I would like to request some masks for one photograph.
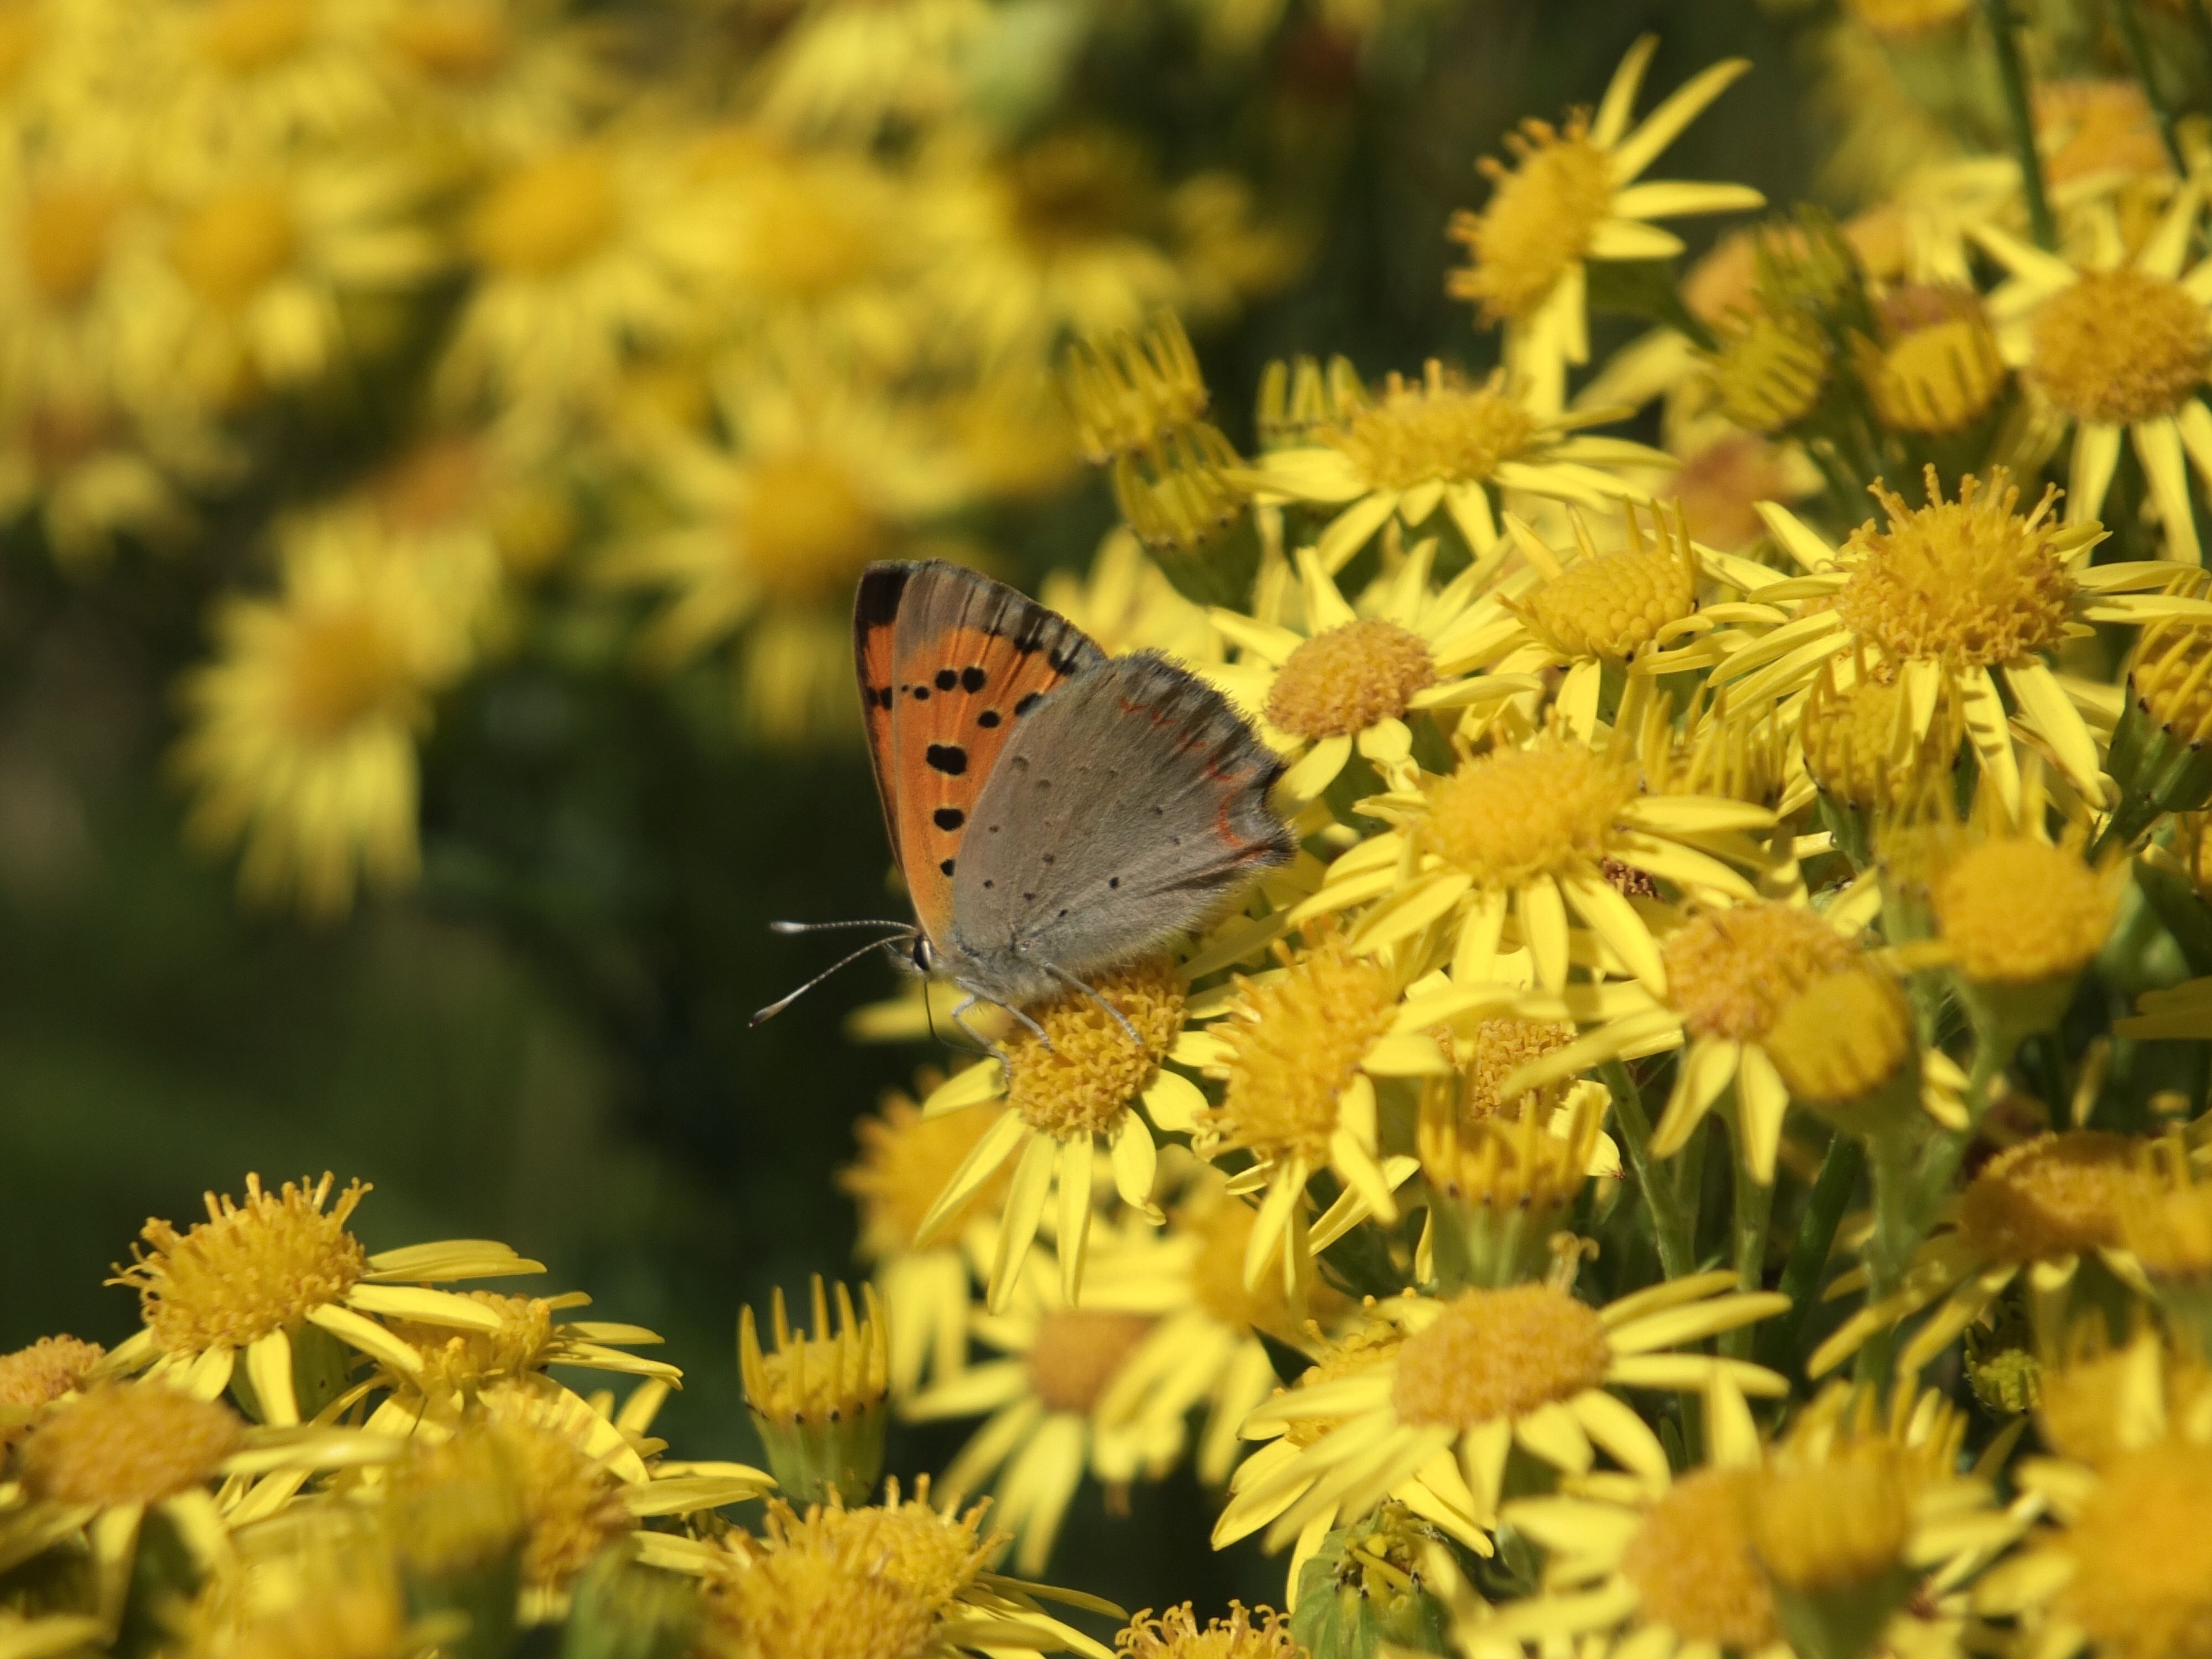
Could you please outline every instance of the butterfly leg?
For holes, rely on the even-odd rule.
[[[1002,1007],[1033,1033],[1048,1053],[1055,1052],[1042,1028],[1022,1010],[1000,1004],[963,985],[958,988],[969,992],[966,998],[952,1010],[950,1018],[963,1032],[972,1038],[1011,1072],[1011,1057],[999,1044],[969,1024],[963,1017],[970,1009],[985,1003]]]
[[[1079,991],[1114,1019],[1120,1025],[1133,1044],[1141,1049],[1144,1046],[1143,1041],[1126,1016],[1085,982],[1052,963],[1038,958],[1039,964],[1054,977],[1071,988]]]

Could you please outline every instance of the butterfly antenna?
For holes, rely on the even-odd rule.
[[[823,931],[846,930],[862,927],[887,927],[902,934],[911,932],[908,924],[888,919],[845,920],[807,922],[787,921],[773,921],[769,923],[770,932],[781,935],[795,935]]]
[[[899,933],[871,942],[855,950],[806,981],[789,994],[755,1012],[749,1024],[757,1026],[783,1011],[806,994],[848,966],[876,950],[891,946],[911,936],[911,929],[902,927]]]

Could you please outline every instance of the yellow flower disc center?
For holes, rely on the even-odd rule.
[[[2098,1653],[2117,1659],[2212,1659],[2212,1449],[2170,1438],[2122,1455],[2105,1470],[2078,1516],[2063,1534],[2063,1548],[2077,1569],[2058,1598],[2058,1611],[2083,1629]]]
[[[377,617],[353,611],[304,618],[294,631],[286,660],[285,710],[294,730],[310,741],[328,742],[343,737],[360,722],[378,715],[403,713],[411,701],[414,684],[402,644]]]
[[[90,294],[104,266],[120,204],[114,191],[95,185],[52,185],[35,191],[26,203],[20,228],[26,271],[38,295],[49,303],[62,307],[80,302]]]
[[[2179,618],[2157,621],[2142,629],[2128,685],[2148,714],[2177,740],[2197,747],[2212,742],[2212,631],[2199,623]]]
[[[1950,771],[1965,731],[1952,699],[1942,700],[1925,733],[1916,741],[1911,732],[1911,698],[1903,680],[1861,678],[1838,690],[1832,676],[1825,674],[1808,690],[1800,737],[1807,768],[1820,787],[1831,797],[1862,810],[1887,809],[1908,796],[1917,784]]]
[[[85,1342],[67,1334],[40,1339],[25,1347],[0,1357],[0,1406],[40,1408],[81,1386],[86,1373],[103,1357],[106,1351],[100,1344]]]
[[[2042,1135],[2002,1152],[1975,1176],[1960,1200],[1958,1226],[1960,1241],[1977,1255],[1995,1262],[2023,1263],[2049,1260],[2116,1246],[2120,1242],[2118,1212],[2134,1166],[2136,1143],[2124,1136],[2098,1131],[2071,1130]]]
[[[1808,1468],[1765,1469],[1755,1479],[1749,1507],[1750,1534],[1755,1553],[1777,1585],[1802,1593],[1841,1592],[1868,1586],[1899,1565],[1911,1536],[1917,1480],[1899,1448],[1884,1439],[1847,1443]]]
[[[1595,1311],[1558,1290],[1540,1284],[1467,1291],[1447,1304],[1432,1325],[1407,1337],[1399,1353],[1391,1401],[1401,1421],[1412,1425],[1438,1425],[1465,1431],[1497,1419],[1522,1416],[1547,1404],[1564,1402],[1601,1383],[1612,1358],[1602,1322]]]
[[[1232,1601],[1229,1616],[1200,1622],[1190,1602],[1167,1608],[1156,1618],[1141,1613],[1115,1638],[1115,1653],[1128,1659],[1307,1659],[1308,1650],[1296,1639],[1284,1617],[1264,1607],[1250,1610]]]
[[[1417,830],[1420,844],[1487,888],[1511,888],[1580,863],[1598,863],[1607,854],[1616,817],[1638,792],[1634,771],[1574,744],[1559,744],[1525,749],[1502,749],[1471,760],[1428,787],[1428,811]]]
[[[149,1220],[141,1234],[150,1250],[134,1247],[135,1261],[113,1280],[139,1291],[143,1314],[159,1346],[170,1355],[195,1355],[220,1346],[241,1350],[259,1336],[298,1328],[314,1310],[342,1300],[366,1271],[366,1253],[344,1224],[369,1188],[356,1180],[325,1212],[333,1182],[327,1174],[316,1184],[285,1182],[279,1194],[264,1191],[256,1176],[249,1176],[245,1202],[207,1196],[208,1219],[181,1233],[167,1220]]]
[[[396,15],[386,24],[386,37],[393,50],[423,73],[450,82],[466,83],[485,80],[504,63],[512,46],[512,36],[507,22],[492,6],[453,0],[435,0],[434,3],[413,5]]]
[[[1008,1043],[1007,1098],[1028,1124],[1042,1132],[1060,1136],[1109,1131],[1134,1097],[1152,1083],[1161,1061],[1181,1032],[1185,1006],[1183,988],[1167,958],[1160,957],[1101,977],[1091,989],[1134,1027],[1139,1042],[1089,994],[1077,989],[1028,1012],[1045,1031],[1050,1047],[1024,1029]]]
[[[560,1429],[530,1419],[536,1398],[526,1395],[517,1414],[495,1417],[495,1432],[530,1529],[521,1563],[524,1583],[533,1587],[558,1589],[574,1577],[610,1540],[635,1529],[635,1523],[614,1481],[598,1462]]]
[[[466,1422],[451,1437],[438,1441],[418,1436],[389,1474],[384,1502],[397,1549],[405,1568],[441,1575],[480,1570],[501,1563],[522,1539],[528,1522],[498,1431],[480,1423]]]
[[[745,580],[775,600],[809,603],[845,594],[866,565],[892,552],[895,531],[873,508],[861,483],[847,465],[828,455],[801,449],[763,459],[751,466],[741,506],[731,524],[732,545]]]
[[[1462,1066],[1464,1084],[1461,1115],[1463,1123],[1471,1123],[1501,1115],[1517,1115],[1534,1093],[1510,1099],[1500,1097],[1499,1087],[1516,1070],[1572,1042],[1577,1032],[1573,1025],[1509,1016],[1478,1021],[1471,1036],[1471,1053]]]
[[[1540,307],[1570,267],[1584,257],[1613,201],[1609,154],[1588,140],[1582,121],[1574,118],[1563,133],[1540,121],[1530,121],[1507,142],[1517,153],[1517,165],[1510,171],[1487,157],[1481,167],[1494,183],[1492,197],[1480,215],[1455,228],[1476,263],[1453,274],[1452,292],[1476,302],[1487,325],[1526,317]]]
[[[204,204],[179,226],[170,245],[170,258],[189,285],[210,304],[228,309],[249,300],[291,262],[297,234],[289,206],[283,191],[267,187],[245,186],[220,194]]]
[[[540,1298],[477,1290],[461,1293],[499,1315],[502,1328],[496,1333],[464,1331],[399,1319],[386,1321],[395,1334],[417,1351],[423,1361],[422,1389],[471,1396],[491,1380],[515,1376],[537,1369],[552,1339],[552,1315],[547,1302]]]
[[[1870,522],[1853,532],[1843,550],[1850,574],[1835,600],[1835,611],[1846,626],[1879,646],[1893,660],[1930,659],[1960,671],[2002,665],[2060,644],[2076,586],[2053,548],[2046,502],[2027,519],[2016,514],[2018,493],[2002,468],[1992,470],[1988,485],[1971,475],[1961,481],[1960,499],[1911,509],[1891,491],[1877,495],[1890,519],[1889,529],[1877,532]]]
[[[2177,414],[2203,383],[2212,367],[2212,331],[2204,307],[2175,281],[2131,269],[2089,273],[2039,307],[2032,318],[2029,372],[2058,407],[2081,421],[2123,425]]]
[[[1087,1414],[1155,1322],[1144,1315],[1096,1309],[1058,1308],[1043,1314],[1027,1358],[1030,1385],[1037,1398],[1049,1411]]]
[[[1372,958],[1355,957],[1332,938],[1315,946],[1273,980],[1245,984],[1230,1018],[1211,1028],[1231,1051],[1221,1069],[1226,1083],[1222,1106],[1207,1115],[1203,1129],[1214,1145],[1251,1151],[1267,1158],[1302,1156],[1316,1165],[1326,1160],[1328,1142],[1338,1125],[1339,1099],[1370,1047],[1388,1030],[1395,1016],[1396,999],[1389,972]]]
[[[1762,902],[1699,915],[1667,939],[1663,948],[1669,999],[1692,1036],[1755,1042],[1764,1037],[1784,1006],[1814,981],[1852,963],[1856,948],[1810,909]]]
[[[883,1505],[851,1510],[830,1509],[822,1511],[817,1525],[828,1534],[850,1541],[856,1557],[876,1565],[888,1577],[932,1607],[940,1606],[972,1583],[1002,1534],[979,1539],[976,1527],[983,1510],[980,1504],[961,1518],[940,1511],[924,1500],[927,1490],[926,1476],[915,1500],[901,1504],[888,1497]]]
[[[1695,569],[1685,550],[1669,545],[1613,552],[1577,561],[1528,599],[1524,611],[1540,635],[1570,659],[1626,659],[1654,638],[1663,627],[1687,617],[1695,611]]]
[[[2078,854],[2028,836],[2003,836],[1975,842],[1936,880],[1930,895],[1942,936],[1956,953],[1957,965],[1969,980],[1987,983],[2027,983],[2075,973],[2090,961],[2105,943],[2118,905],[2118,890],[2085,865]]]
[[[314,0],[216,0],[206,9],[200,23],[200,44],[206,56],[223,70],[240,76],[264,70],[294,55],[307,42],[313,19]]]
[[[1278,671],[1266,708],[1266,718],[1279,729],[1302,738],[1316,738],[1356,733],[1386,720],[1402,717],[1413,696],[1435,681],[1435,664],[1426,642],[1413,632],[1387,619],[1362,619],[1334,628],[1298,645]]]
[[[206,1483],[241,1443],[246,1425],[234,1412],[220,1404],[204,1402],[160,1382],[102,1384],[46,1419],[25,1440],[19,1453],[20,1474],[29,1493],[59,1504],[108,1506],[149,1504]]]
[[[509,174],[477,207],[471,221],[469,240],[477,258],[500,274],[520,278],[549,277],[566,272],[603,247],[614,234],[621,216],[621,203],[613,173],[604,157],[591,150],[574,149],[544,158]]]
[[[1477,482],[1491,478],[1501,463],[1513,459],[1529,449],[1538,430],[1535,419],[1518,401],[1494,386],[1472,386],[1446,380],[1433,384],[1401,382],[1394,376],[1379,401],[1355,409],[1343,427],[1324,428],[1316,435],[1346,455],[1358,474],[1372,487],[1401,489],[1434,480]]]
[[[848,1540],[772,1550],[723,1577],[715,1610],[737,1632],[735,1648],[714,1650],[785,1659],[919,1659],[936,1650],[933,1608]]]
[[[1747,1502],[1758,1478],[1752,1470],[1700,1468],[1679,1479],[1652,1507],[1621,1554],[1620,1570],[1641,1597],[1640,1622],[1664,1626],[1686,1643],[1707,1644],[1746,1653],[1756,1652],[1781,1638],[1771,1591],[1752,1549],[1746,1516]]]

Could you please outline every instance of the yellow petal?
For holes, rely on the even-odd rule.
[[[996,1171],[1018,1146],[1028,1128],[1018,1111],[1006,1110],[969,1152],[925,1215],[916,1231],[915,1244],[924,1247],[933,1240],[937,1231]]]
[[[471,1297],[411,1285],[357,1285],[346,1298],[347,1304],[361,1312],[494,1334],[502,1328],[502,1322],[497,1311]]]
[[[246,1373],[252,1386],[264,1422],[276,1427],[296,1425],[300,1421],[294,1378],[289,1334],[281,1329],[265,1334],[248,1345],[244,1353]]]
[[[994,1314],[1004,1313],[1010,1302],[1014,1284],[1033,1243],[1049,1190],[1060,1147],[1054,1137],[1027,1130],[1027,1144],[1012,1179],[1000,1222],[989,1278],[986,1308]]]
[[[1680,1063],[1663,1113],[1652,1137],[1651,1152],[1655,1157],[1669,1157],[1681,1150],[1695,1128],[1735,1074],[1742,1049],[1734,1040],[1702,1036],[1692,1043]]]
[[[1157,1172],[1157,1149],[1148,1127],[1136,1112],[1124,1112],[1115,1131],[1111,1146],[1113,1167],[1117,1191],[1124,1202],[1157,1224],[1165,1218],[1152,1198]]]
[[[931,1093],[923,1103],[922,1115],[926,1120],[946,1115],[1003,1095],[1006,1088],[1003,1065],[994,1058],[981,1061],[953,1074]]]
[[[1208,1108],[1205,1095],[1188,1079],[1163,1067],[1139,1097],[1154,1125],[1164,1133],[1190,1133],[1197,1129],[1200,1114]]]
[[[1060,1267],[1062,1296],[1070,1306],[1079,1304],[1089,1240],[1094,1170],[1093,1142],[1090,1133],[1078,1133],[1060,1141],[1056,1159],[1059,1197],[1059,1227],[1056,1243]],[[1122,1115],[1125,1121],[1133,1116],[1125,1110]]]
[[[1517,908],[1523,935],[1540,984],[1554,992],[1565,985],[1570,961],[1568,927],[1565,905],[1559,888],[1550,877],[1540,875],[1531,879],[1517,894]]]

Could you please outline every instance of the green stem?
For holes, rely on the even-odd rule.
[[[1691,1229],[1672,1182],[1657,1167],[1650,1152],[1651,1126],[1638,1091],[1625,1066],[1616,1059],[1600,1066],[1600,1076],[1612,1093],[1615,1121],[1627,1158],[1652,1217],[1654,1238],[1664,1274],[1669,1279],[1685,1276],[1694,1270],[1694,1249]]]
[[[2178,173],[2185,177],[2188,170],[2175,131],[2174,113],[2160,85],[2138,10],[2139,0],[2114,0],[2112,8],[2117,26],[2137,78],[2156,119],[2166,147]]]
[[[1980,0],[1981,9],[1991,33],[2033,238],[2039,246],[2049,251],[2056,248],[2057,240],[2055,222],[2049,205],[2041,161],[2037,149],[2027,70],[2008,0]]]
[[[1834,1135],[1811,1189],[1777,1289],[1790,1300],[1790,1309],[1767,1326],[1767,1364],[1795,1370],[1799,1335],[1811,1310],[1838,1227],[1854,1194],[1865,1163],[1863,1145],[1856,1136],[1839,1132]]]
[[[1874,1201],[1874,1227],[1864,1252],[1869,1279],[1867,1297],[1869,1305],[1886,1300],[1898,1291],[1919,1241],[1922,1203],[1917,1158],[1905,1133],[1893,1129],[1873,1138],[1871,1146]],[[1885,1330],[1860,1349],[1855,1370],[1859,1382],[1880,1387],[1886,1382],[1895,1333]]]
[[[1731,1115],[1732,1143],[1734,1146],[1732,1224],[1733,1261],[1741,1289],[1752,1292],[1763,1289],[1765,1257],[1774,1194],[1771,1185],[1760,1183],[1751,1169],[1742,1143],[1740,1124]],[[1753,1355],[1756,1328],[1747,1326],[1723,1334],[1719,1340],[1720,1352],[1727,1357],[1747,1359]]]
[[[1945,1197],[1972,1139],[1972,1130],[1965,1133],[1944,1133],[1932,1138],[1921,1158],[1917,1183],[1919,1191],[1918,1214],[1931,1215]],[[2009,1064],[2019,1046],[2017,1038],[1993,1031],[1978,1030],[1975,1051],[1963,1102],[1971,1121],[1978,1122],[1987,1106],[1990,1083]]]

